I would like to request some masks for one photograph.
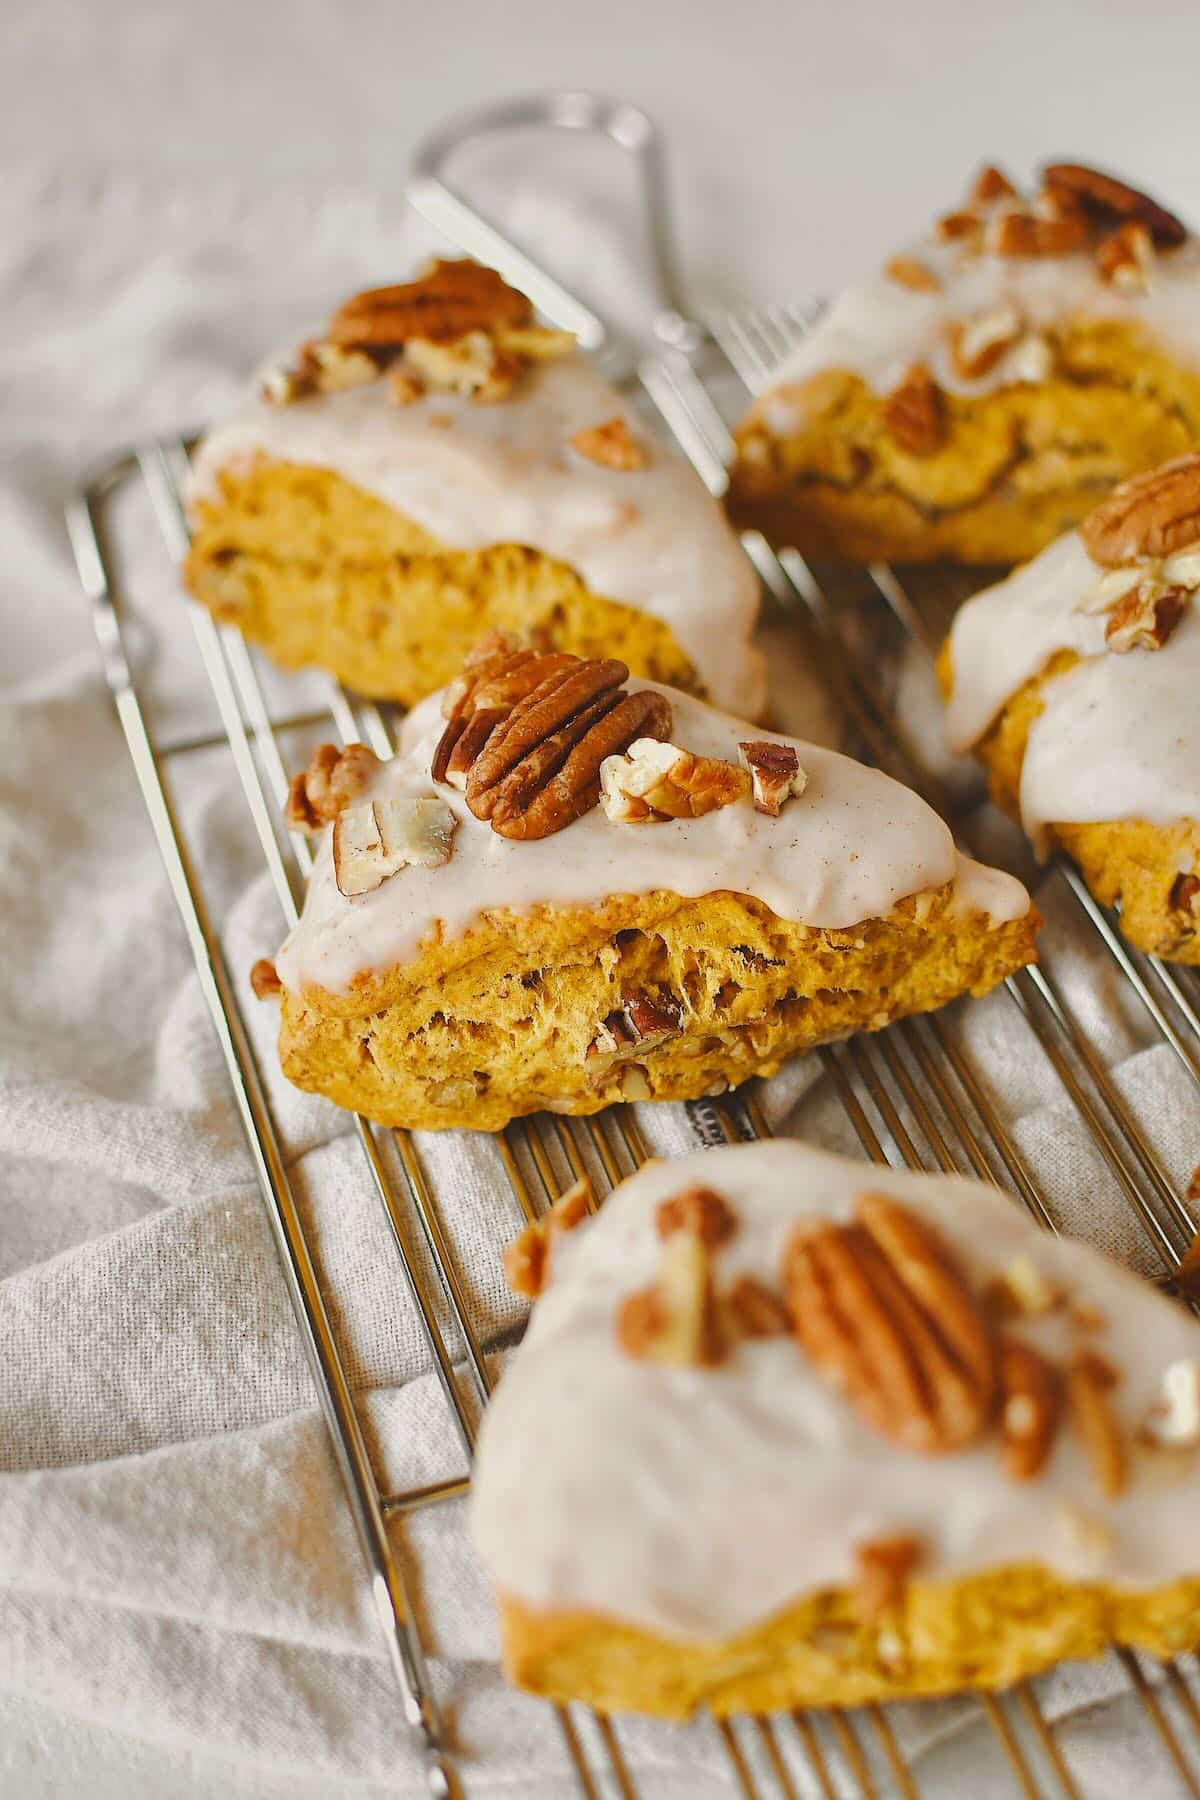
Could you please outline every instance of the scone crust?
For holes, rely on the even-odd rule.
[[[964,911],[951,883],[899,903],[889,915],[845,930],[814,929],[782,920],[754,897],[726,891],[688,900],[666,890],[612,897],[595,908],[544,907],[525,915],[494,911],[452,942],[426,944],[417,963],[358,978],[346,995],[311,986],[282,995],[280,1056],[290,1081],[391,1127],[500,1129],[512,1118],[546,1108],[585,1115],[623,1098],[686,1099],[723,1091],[757,1074],[772,1074],[788,1055],[859,1029],[876,1029],[905,1014],[936,1008],[963,992],[983,993],[1034,956],[1036,911],[1002,925]],[[680,995],[685,1007],[682,1031],[606,1067],[587,1056],[603,1020],[632,995]]]
[[[1133,323],[1077,320],[1057,333],[1056,375],[1042,382],[1009,384],[976,394],[942,393],[944,435],[933,454],[910,455],[884,426],[887,400],[850,369],[828,369],[758,402],[737,431],[728,503],[733,522],[816,559],[921,563],[945,558],[969,565],[1010,564],[1026,560],[1083,518],[1109,488],[1129,475],[1185,452],[1200,436],[1200,374],[1178,363],[1151,335]],[[780,436],[771,426],[769,412],[782,400],[798,422],[794,433]]]
[[[516,1685],[554,1701],[580,1700],[603,1712],[628,1710],[682,1719],[702,1707],[719,1716],[735,1712],[764,1713],[791,1707],[844,1706],[1006,1686],[1059,1662],[1101,1655],[1114,1643],[1169,1657],[1200,1643],[1200,1581],[1187,1579],[1142,1592],[1068,1581],[1035,1564],[950,1581],[912,1580],[900,1607],[879,1624],[864,1624],[852,1594],[839,1588],[812,1595],[775,1617],[729,1641],[699,1644],[683,1643],[593,1614],[540,1612],[502,1594],[500,1616],[505,1671]]]

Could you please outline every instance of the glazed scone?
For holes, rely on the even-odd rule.
[[[958,614],[941,659],[941,675],[948,698],[946,736],[952,751],[975,751],[986,765],[994,800],[1019,817],[1040,853],[1057,844],[1077,863],[1091,891],[1103,904],[1120,906],[1121,931],[1136,948],[1184,963],[1200,964],[1200,457],[1194,453],[1122,485],[1074,531],[1003,582],[975,596]]]
[[[1011,564],[1028,558],[1081,519],[1115,482],[1187,450],[1200,436],[1200,244],[1174,216],[1131,187],[1076,164],[1047,167],[1040,193],[1026,200],[997,169],[984,169],[965,205],[841,296],[779,368],[739,429],[728,504],[734,520],[814,558]]]
[[[684,1099],[724,1090],[812,1045],[986,989],[1032,958],[1036,916],[1020,883],[958,856],[946,825],[914,794],[880,773],[822,748],[762,733],[681,693],[630,679],[623,664],[490,648],[442,702],[432,696],[408,718],[400,755],[382,766],[363,748],[324,751],[293,787],[292,822],[324,833],[301,919],[279,954],[282,1066],[291,1081],[390,1126],[495,1128],[543,1107],[584,1115],[622,1098]]]
[[[568,334],[537,327],[528,300],[484,267],[440,262],[418,282],[355,297],[336,312],[323,339],[302,345],[289,364],[266,369],[233,413],[204,438],[193,459],[187,496],[193,537],[184,573],[192,594],[287,666],[320,665],[362,693],[410,704],[452,679],[469,647],[491,628],[505,629],[581,655],[618,654],[638,673],[706,694],[717,703],[757,718],[765,705],[765,667],[751,640],[758,600],[757,582],[717,504],[688,464],[644,433],[625,402]]]
[[[1060,1660],[1097,1655],[1115,1641],[1167,1655],[1200,1645],[1200,1560],[1192,1526],[1200,1500],[1200,1324],[1185,1310],[1086,1246],[1040,1232],[1011,1199],[978,1182],[876,1168],[782,1139],[649,1164],[580,1222],[578,1207],[525,1236],[505,1261],[540,1298],[485,1415],[472,1484],[469,1532],[499,1601],[505,1670],[516,1684],[556,1700],[673,1716],[858,1703],[1005,1685]]]

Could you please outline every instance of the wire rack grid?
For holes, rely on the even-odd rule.
[[[379,1202],[464,1462],[461,1476],[394,1493],[379,1484],[331,1323],[335,1303],[321,1285],[221,942],[208,884],[172,797],[173,759],[201,746],[225,745],[287,925],[294,922],[312,851],[281,824],[288,779],[281,740],[290,729],[321,724],[342,742],[365,741],[383,757],[394,751],[394,714],[331,685],[323,710],[269,706],[259,660],[236,631],[188,600],[196,648],[222,723],[219,735],[159,746],[129,653],[128,624],[114,559],[112,505],[122,492],[139,485],[150,498],[168,553],[178,561],[188,546],[181,496],[189,444],[181,437],[113,457],[67,506],[67,526],[111,692],[223,1055],[363,1556],[406,1721],[418,1742],[432,1796],[461,1795],[469,1781],[434,1697],[412,1598],[418,1585],[389,1532],[389,1519],[460,1498],[467,1490],[477,1414],[493,1382],[487,1349],[472,1320],[467,1282],[450,1249],[440,1207],[413,1139],[353,1118],[367,1181]],[[1057,1229],[1041,1183],[990,1099],[985,1077],[936,1016],[903,1021],[876,1035],[816,1051],[865,1155],[875,1161],[974,1174],[1007,1188],[1045,1229]],[[935,1793],[919,1781],[884,1706],[710,1722],[713,1751],[742,1800],[910,1800]],[[1011,977],[1007,996],[1088,1131],[1170,1284],[1195,1234],[1191,1215],[1134,1113],[1089,1042],[1048,967]],[[671,303],[659,312],[661,351],[638,365],[639,383],[713,492],[723,490],[730,440],[711,383],[731,370],[754,392],[811,319],[811,308],[782,308],[714,323],[711,342]],[[912,758],[868,659],[848,637],[829,594],[801,558],[748,535],[744,545],[770,594],[795,617],[834,682],[847,719],[878,761],[929,792],[929,776]],[[514,1123],[498,1140],[501,1162],[525,1218],[535,1219],[585,1167],[602,1195],[646,1158],[632,1110],[617,1107],[585,1121],[546,1115]],[[1058,865],[1086,932],[1095,934],[1190,1080],[1200,1087],[1200,1027],[1195,979],[1130,951],[1069,866]],[[1030,1683],[975,1700],[1016,1794],[1031,1800],[1086,1800],[1036,1690]],[[1134,1653],[1116,1651],[1125,1682],[1142,1714],[1149,1747],[1184,1794],[1200,1800],[1200,1722],[1194,1657],[1155,1668]],[[622,1722],[562,1706],[555,1711],[579,1792],[588,1799],[653,1800],[652,1769],[640,1773],[622,1744]],[[875,566],[866,573],[877,601],[918,643],[932,643],[947,594]],[[422,173],[422,204],[466,249],[480,248],[474,225],[485,225],[490,260],[527,280],[533,264],[456,198],[448,214],[433,164]],[[542,101],[527,103],[519,121],[607,131],[654,166],[656,140],[648,121],[627,107],[549,117]],[[753,1089],[687,1108],[699,1144],[764,1136],[767,1127]],[[603,350],[604,327],[545,276],[536,296],[552,323],[588,326],[589,342]],[[386,1134],[400,1152],[395,1166],[383,1152]]]

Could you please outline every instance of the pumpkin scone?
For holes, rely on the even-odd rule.
[[[513,1285],[541,1296],[484,1417],[470,1500],[470,1535],[498,1598],[505,1669],[514,1684],[559,1701],[677,1717],[870,1702],[1004,1686],[1061,1660],[1096,1656],[1114,1642],[1168,1655],[1200,1645],[1200,1560],[1192,1527],[1200,1497],[1200,1324],[1183,1308],[1083,1244],[1041,1233],[1011,1199],[977,1182],[870,1167],[798,1143],[780,1141],[723,1148],[646,1166],[590,1217],[568,1197],[505,1257]]]
[[[1092,893],[1104,904],[1119,906],[1122,932],[1136,948],[1184,963],[1200,964],[1200,508],[1200,454],[1193,453],[1120,485],[1083,523],[1006,580],[974,597],[958,614],[941,658],[942,684],[948,696],[947,740],[955,752],[974,750],[987,767],[993,799],[1019,818],[1040,853],[1057,844],[1077,863]]]
[[[193,537],[184,575],[193,595],[288,667],[316,664],[365,694],[411,704],[452,679],[469,648],[490,628],[506,629],[578,655],[616,654],[640,674],[705,694],[720,704],[757,718],[765,705],[765,665],[751,641],[758,601],[757,581],[718,505],[689,465],[644,431],[623,399],[568,334],[537,326],[529,300],[481,264],[438,261],[417,281],[354,296],[336,311],[323,334],[262,373],[231,416],[204,437],[193,459],[187,499]]]
[[[1080,520],[1114,483],[1185,451],[1200,438],[1200,243],[1174,215],[1126,183],[1079,164],[1045,166],[1037,193],[1023,196],[997,168],[984,168],[963,205],[841,295],[781,366],[738,430],[728,505],[734,520],[814,558],[1010,564],[1027,559]]]
[[[1031,959],[1037,918],[1020,883],[958,855],[947,826],[920,798],[883,774],[823,748],[763,733],[680,692],[632,679],[622,661],[537,653],[495,640],[480,647],[456,684],[409,715],[399,756],[382,764],[364,746],[324,747],[292,787],[290,822],[323,836],[301,918],[277,957],[283,1070],[294,1083],[395,1127],[500,1129],[509,1119],[544,1108],[585,1115],[619,1099],[685,1099],[722,1091],[815,1044],[988,988]]]

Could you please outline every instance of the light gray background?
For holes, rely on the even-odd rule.
[[[188,6],[145,0],[4,0],[0,7],[0,159],[92,171],[113,164],[151,182],[305,184],[318,179],[397,192],[411,143],[448,112],[495,95],[561,83],[622,93],[653,111],[669,132],[685,262],[698,293],[747,298],[830,286],[873,257],[886,237],[949,202],[976,160],[1000,155],[1022,168],[1046,154],[1090,155],[1156,187],[1172,204],[1200,209],[1200,8],[1185,0],[825,0],[600,0],[585,6],[565,0],[212,0]]]

